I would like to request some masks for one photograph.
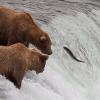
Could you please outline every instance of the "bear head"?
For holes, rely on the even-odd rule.
[[[52,44],[49,36],[48,33],[45,32],[35,23],[30,15],[31,14],[25,13],[21,13],[21,15],[20,13],[18,17],[17,15],[17,22],[18,28],[17,27],[18,32],[20,30],[21,33],[24,33],[24,35],[23,35],[25,40],[26,40],[34,45],[40,50],[42,50],[40,51],[46,54],[51,55],[52,53],[51,46]]]
[[[46,64],[46,60],[48,59],[48,55],[46,54],[44,54],[40,52],[35,49],[32,48],[31,50],[31,54],[32,62],[29,70],[35,70],[37,74],[43,72]]]

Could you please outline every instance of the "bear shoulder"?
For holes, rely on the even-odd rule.
[[[14,48],[18,50],[19,49],[20,50],[27,49],[27,48],[24,44],[20,43],[17,43],[9,46],[10,48]]]

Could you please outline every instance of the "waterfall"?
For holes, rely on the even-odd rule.
[[[58,2],[66,6],[61,2],[65,2],[67,7],[69,8],[65,10],[63,6],[60,5],[62,11],[64,10],[65,12],[52,17],[52,16],[47,17],[47,23],[46,24],[44,20],[38,21],[38,22],[43,29],[48,32],[49,36],[51,37],[52,43],[52,47],[53,53],[49,58],[46,64],[46,66],[44,72],[38,75],[37,75],[32,71],[27,73],[26,77],[24,78],[22,82],[22,86],[20,90],[16,89],[14,85],[12,83],[5,79],[5,77],[0,76],[0,100],[53,100],[99,100],[100,98],[100,45],[100,14],[99,5],[100,3],[96,0],[70,0],[73,2],[71,2],[67,0],[61,0]],[[79,62],[74,59],[73,58],[70,54],[70,53],[63,49],[64,46],[68,48],[73,54],[76,58],[84,62]],[[25,7],[21,7],[21,9],[26,9],[26,11],[32,12],[32,9],[27,9],[27,4]],[[41,4],[46,1],[42,0]],[[8,3],[7,0],[3,3]],[[13,7],[14,4],[9,5]],[[48,0],[50,2],[54,0]],[[33,7],[32,4],[31,7]],[[36,3],[38,2],[33,2]],[[50,9],[49,10],[52,12]]]

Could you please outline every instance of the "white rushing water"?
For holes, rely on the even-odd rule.
[[[93,7],[97,5],[99,6],[99,0],[88,0],[86,4],[85,6],[85,4],[86,0],[70,0],[68,1],[72,1],[70,6],[70,2],[66,2],[69,0],[65,0],[67,5],[70,9],[65,9],[59,4],[60,6],[55,5],[60,8],[60,10],[65,11],[64,13],[56,14],[56,16],[50,18],[50,14],[48,17],[49,21],[46,25],[46,23],[41,23],[42,21],[40,23],[43,29],[48,32],[51,38],[53,43],[52,44],[53,53],[49,58],[46,65],[45,70],[44,72],[36,76],[33,72],[29,72],[23,80],[21,89],[20,90],[16,89],[14,85],[3,77],[1,75],[0,78],[0,100],[99,100],[100,98],[99,91],[100,93],[100,12],[99,8]],[[73,53],[76,57],[85,62],[78,62],[71,57],[63,48],[63,46],[65,46],[69,48]],[[7,0],[5,2],[1,0],[2,5],[3,4],[8,4]],[[29,9],[25,6],[26,11],[32,12],[33,11]],[[46,1],[45,0],[41,0],[42,3]],[[23,9],[25,8],[20,6],[22,10]],[[52,8],[51,12],[54,13]],[[9,5],[13,7],[13,4]],[[50,1],[55,1],[53,0],[47,0]],[[46,11],[42,9],[45,13]],[[73,3],[73,2],[77,2],[78,3]],[[16,2],[19,0],[15,0]],[[31,7],[33,7],[32,4]],[[58,2],[59,3],[62,1]],[[49,9],[49,4],[48,7]]]

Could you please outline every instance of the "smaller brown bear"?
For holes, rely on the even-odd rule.
[[[26,72],[26,71],[31,70],[35,70],[37,74],[38,73],[43,72],[46,62],[47,58],[48,60],[48,55],[44,54],[43,54],[39,52],[35,49],[31,49],[26,47],[22,44],[21,43],[17,43],[15,44],[14,44],[10,46],[0,46],[0,74],[4,75],[4,76],[12,82],[13,82],[16,87],[20,89],[22,80]]]

